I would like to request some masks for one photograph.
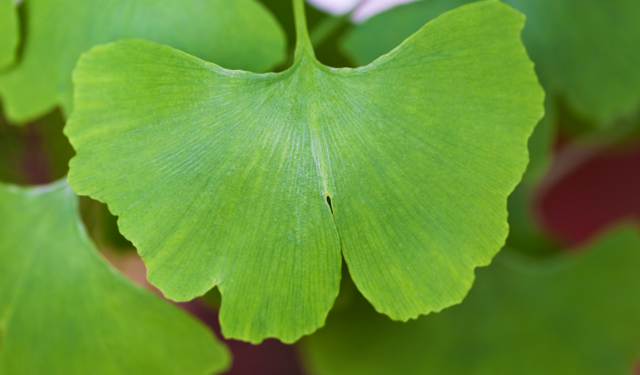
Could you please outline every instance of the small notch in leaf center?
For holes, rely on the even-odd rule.
[[[332,206],[331,197],[327,195],[326,198],[327,203],[333,215],[333,210]]]

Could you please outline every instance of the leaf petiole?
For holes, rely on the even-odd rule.
[[[304,53],[315,59],[315,55],[311,41],[309,37],[304,5],[304,0],[293,0],[294,16],[296,32],[296,46],[294,54],[294,61],[299,61]]]

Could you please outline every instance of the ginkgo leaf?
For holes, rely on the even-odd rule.
[[[139,1],[111,0],[29,0],[23,5],[27,7],[26,38],[20,62],[16,67],[0,77],[0,94],[4,101],[7,117],[14,122],[24,122],[38,117],[48,112],[57,105],[61,105],[66,115],[71,113],[73,96],[71,73],[79,56],[93,46],[123,38],[141,38],[169,45],[227,68],[262,72],[284,60],[285,42],[284,33],[275,20],[262,5],[252,0],[161,0]]]
[[[162,375],[195,374],[208,375],[222,371],[228,365],[229,355],[225,347],[215,340],[211,332],[179,309],[131,283],[105,263],[99,256],[87,236],[78,216],[77,197],[65,181],[42,187],[24,188],[0,184],[0,332],[0,374],[15,375],[39,374],[56,375]]]
[[[263,75],[226,70],[171,48],[144,41],[122,41],[95,48],[81,58],[74,73],[76,109],[65,130],[78,155],[71,162],[69,181],[77,192],[107,203],[119,220],[120,231],[133,242],[147,265],[149,280],[169,298],[181,301],[200,296],[217,284],[223,297],[220,319],[225,336],[257,342],[268,336],[291,342],[321,326],[338,292],[342,253],[359,288],[380,312],[402,321],[460,302],[471,286],[475,267],[488,264],[507,236],[506,198],[520,179],[527,162],[526,140],[542,114],[543,94],[519,36],[524,20],[520,13],[497,1],[482,2],[451,11],[429,24],[388,55],[361,69],[333,69],[316,62],[307,35],[302,0],[294,0],[298,37],[295,64],[284,73]]]
[[[4,68],[14,61],[19,39],[19,26],[16,8],[13,0],[0,0],[0,69]]]
[[[407,323],[397,323],[375,313],[363,298],[354,297],[350,306],[330,314],[326,327],[303,341],[302,350],[312,374],[321,375],[385,375],[392,374],[415,375],[541,375],[629,375],[637,361],[640,342],[640,279],[637,272],[640,267],[640,237],[636,228],[622,227],[603,237],[579,254],[563,255],[544,261],[530,259],[514,252],[503,251],[489,268],[479,270],[476,284],[462,304],[442,312]]]
[[[640,12],[640,3],[636,0],[570,0],[566,1],[546,0],[506,0],[505,2],[524,13],[527,18],[527,25],[523,32],[523,38],[547,94],[555,98],[561,97],[578,116],[595,125],[603,127],[611,124],[618,118],[636,111],[640,103],[640,24],[637,19]],[[372,18],[354,29],[345,39],[343,44],[345,51],[358,64],[363,65],[390,51],[400,42],[441,13],[472,1],[468,0],[424,0],[395,8]]]

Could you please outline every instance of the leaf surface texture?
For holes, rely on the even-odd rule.
[[[65,131],[78,154],[71,162],[70,182],[76,191],[107,203],[119,218],[121,232],[134,243],[149,268],[149,280],[173,300],[189,300],[218,285],[223,297],[220,319],[225,336],[257,342],[271,336],[290,343],[321,326],[338,292],[342,252],[357,286],[379,311],[402,321],[460,302],[472,284],[474,267],[486,265],[503,244],[507,233],[506,198],[520,179],[527,162],[526,141],[542,114],[543,95],[520,39],[523,16],[500,2],[488,1],[457,9],[430,23],[388,55],[360,69],[332,69],[317,63],[308,44],[301,43],[294,66],[281,74],[258,74],[226,70],[168,47],[144,41],[124,41],[95,48],[81,59],[75,72],[76,110]]]

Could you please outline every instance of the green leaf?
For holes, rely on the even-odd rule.
[[[145,41],[123,41],[95,48],[81,59],[74,73],[77,107],[65,130],[78,154],[72,161],[69,180],[76,191],[107,203],[119,220],[120,231],[135,245],[148,266],[148,279],[170,299],[185,301],[201,295],[217,284],[223,297],[220,319],[225,336],[257,342],[268,336],[291,342],[321,326],[338,292],[342,252],[358,287],[380,312],[402,321],[459,303],[472,285],[474,267],[488,264],[507,237],[506,198],[521,178],[527,162],[526,141],[542,114],[543,95],[519,37],[524,17],[501,2],[488,1],[460,8],[427,25],[390,54],[361,69],[332,69],[315,61],[305,27],[301,1],[296,1],[298,44],[294,66],[283,73],[262,75],[226,70],[176,50]]]
[[[0,69],[9,65],[14,61],[19,41],[19,26],[17,12],[15,4],[13,0],[0,0]]]
[[[617,118],[633,113],[638,109],[640,102],[640,27],[636,17],[640,14],[640,2],[633,0],[586,0],[556,1],[510,0],[510,4],[527,15],[529,27],[522,33],[525,43],[537,68],[542,83],[549,95],[562,98],[576,115],[598,127],[610,126]]]
[[[5,109],[9,119],[16,122],[24,122],[48,112],[57,105],[61,105],[66,115],[72,113],[72,91],[71,72],[81,54],[96,45],[124,38],[141,38],[169,45],[201,58],[231,69],[240,69],[263,72],[284,59],[285,43],[284,33],[275,20],[262,5],[252,0],[160,0],[136,1],[114,0],[30,0],[25,3],[27,18],[26,38],[20,64],[0,78],[0,93],[5,103]]]
[[[229,362],[229,353],[206,328],[177,308],[131,283],[107,265],[90,242],[78,217],[76,195],[64,181],[42,187],[26,189],[0,184],[0,217],[3,223],[0,227],[0,373],[10,375],[44,374],[57,375],[163,375],[194,374],[208,375],[224,370]]]
[[[523,38],[547,93],[556,100],[560,96],[578,116],[597,126],[610,126],[617,118],[636,112],[640,103],[640,24],[637,20],[640,10],[640,3],[636,0],[569,0],[565,1],[549,0],[506,0],[508,4],[521,11],[527,16],[527,25],[523,32]],[[426,0],[398,7],[374,17],[355,28],[345,39],[343,45],[348,55],[358,64],[363,65],[388,52],[403,40],[439,14],[471,1],[465,0]]]
[[[537,261],[513,252],[502,252],[491,267],[479,270],[477,282],[464,303],[440,313],[405,324],[393,322],[377,314],[360,296],[349,308],[330,314],[326,327],[303,341],[303,352],[312,373],[320,375],[364,374],[443,375],[489,374],[494,375],[630,375],[637,359],[640,340],[640,277],[640,237],[636,228],[622,227],[603,237],[579,254],[563,255],[551,260]]]

